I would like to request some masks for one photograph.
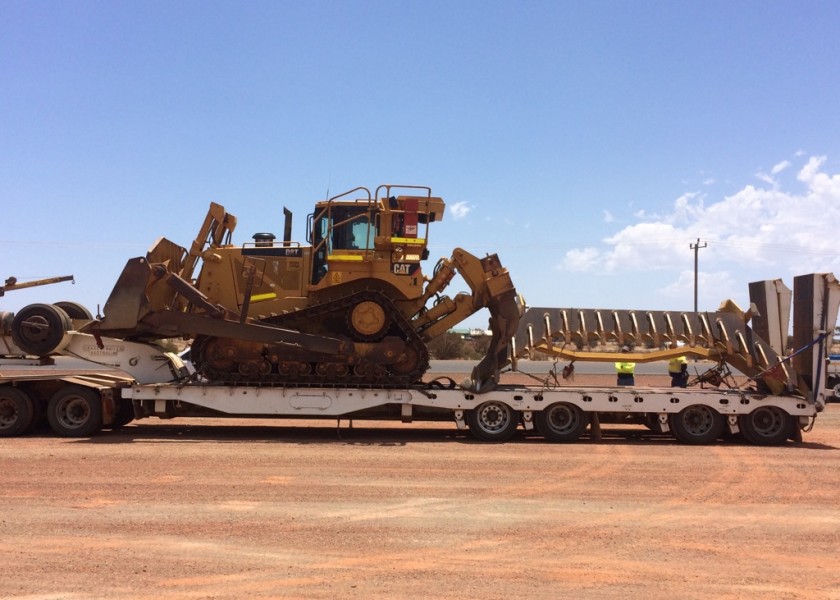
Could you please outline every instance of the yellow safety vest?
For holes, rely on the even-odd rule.
[[[669,373],[680,373],[682,370],[682,366],[687,364],[687,360],[683,355],[678,357],[672,358],[669,362],[669,368],[668,366]]]
[[[635,363],[631,362],[616,362],[615,365],[616,372],[619,374],[627,374],[631,375],[634,374]]]

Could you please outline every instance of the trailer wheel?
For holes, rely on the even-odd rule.
[[[56,350],[64,337],[65,333],[73,327],[70,318],[64,310],[55,306],[46,304],[33,304],[23,308],[16,314],[12,324],[12,338],[16,345],[26,353],[41,356],[47,355]]]
[[[534,417],[535,425],[540,434],[548,440],[554,442],[572,442],[578,439],[586,429],[590,421],[590,416],[585,412],[575,405],[561,402],[552,405],[544,410],[535,412]]]
[[[93,317],[90,311],[84,306],[78,303],[71,301],[60,301],[53,304],[55,306],[65,311],[71,319],[80,320],[93,320]]]
[[[0,437],[12,437],[20,435],[27,431],[34,419],[35,412],[32,399],[22,390],[8,386],[0,386]]]
[[[688,444],[707,444],[712,442],[722,435],[725,425],[725,421],[722,415],[710,407],[701,404],[697,404],[686,407],[678,413],[669,415],[669,426],[678,441]]]
[[[474,409],[467,412],[466,419],[473,436],[479,440],[493,442],[501,442],[509,440],[516,431],[519,421],[519,413],[503,402],[489,401],[481,404]]]
[[[757,445],[778,445],[783,443],[793,434],[794,420],[786,411],[778,407],[769,405],[757,408],[750,413],[739,417],[739,429],[748,441]]]
[[[102,426],[102,408],[101,399],[98,392],[90,388],[76,385],[70,385],[59,390],[50,399],[47,410],[47,416],[50,426],[61,437],[86,437],[98,431]]]

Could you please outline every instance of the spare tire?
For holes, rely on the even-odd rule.
[[[70,318],[64,310],[53,305],[45,304],[33,304],[25,307],[16,314],[12,324],[12,338],[15,344],[26,353],[39,356],[48,355],[58,349],[67,331],[71,330],[72,324]]]
[[[84,306],[78,303],[71,301],[60,301],[53,304],[55,306],[65,311],[71,319],[80,320],[93,320],[93,317],[90,311]]]

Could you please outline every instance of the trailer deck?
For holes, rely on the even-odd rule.
[[[495,390],[481,394],[454,387],[417,386],[400,389],[367,389],[332,387],[293,388],[216,385],[204,383],[135,385],[123,390],[123,397],[134,402],[136,416],[165,418],[207,416],[299,418],[397,419],[403,421],[453,419],[459,429],[469,429],[478,438],[487,441],[505,441],[513,435],[520,424],[528,431],[535,428],[549,440],[561,442],[575,441],[591,424],[604,420],[636,420],[664,433],[672,432],[682,441],[689,443],[709,443],[725,432],[736,434],[742,431],[753,443],[764,444],[782,443],[811,421],[824,406],[824,398],[815,404],[792,396],[773,396],[747,390],[717,389],[622,387],[554,387],[502,385]]]

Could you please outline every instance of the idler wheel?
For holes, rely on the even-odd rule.
[[[355,338],[362,341],[377,341],[383,337],[387,331],[390,323],[389,319],[385,310],[381,304],[373,300],[362,300],[354,305],[350,310],[348,318],[348,324]]]

